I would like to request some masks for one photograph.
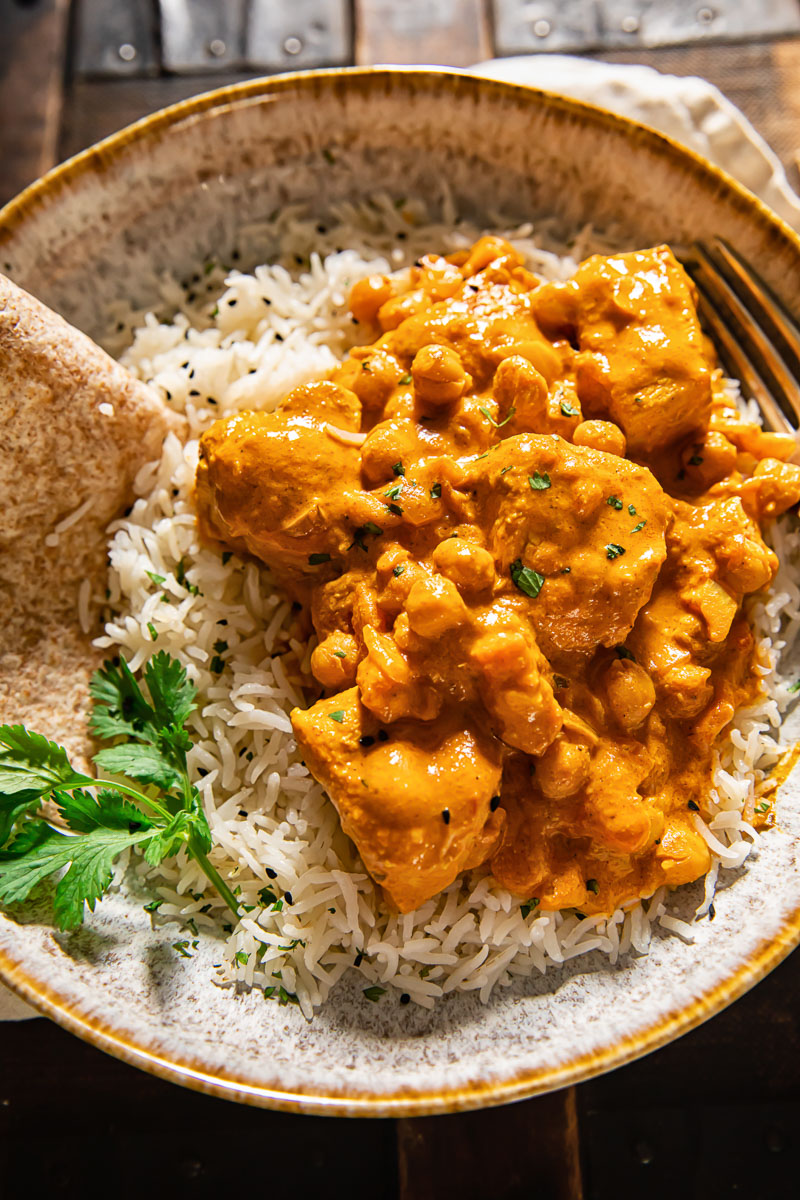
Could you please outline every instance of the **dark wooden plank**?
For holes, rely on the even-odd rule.
[[[56,160],[65,54],[69,0],[0,0],[0,205],[54,164]]]
[[[336,1194],[338,1183],[350,1200],[396,1200],[396,1158],[394,1126],[391,1121],[333,1120],[249,1108],[187,1091],[131,1068],[82,1043],[48,1021],[0,1024],[0,1194],[10,1197],[47,1195],[57,1197],[132,1196],[190,1198],[194,1200],[262,1190],[268,1196],[319,1197]]]
[[[431,1118],[404,1119],[397,1121],[399,1184],[399,1200],[441,1200],[445,1196],[456,1196],[461,1200],[527,1200],[534,1195],[553,1200],[582,1200],[575,1088],[571,1088],[502,1108]]]
[[[220,75],[178,76],[163,76],[154,78],[105,80],[76,80],[71,84],[63,116],[59,145],[60,158],[66,158],[134,121],[159,109],[197,94],[253,77],[249,74],[225,74]]]

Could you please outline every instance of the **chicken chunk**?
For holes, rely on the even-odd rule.
[[[705,432],[711,413],[711,380],[690,282],[667,246],[607,257],[593,256],[583,263],[571,281],[543,286],[533,297],[534,312],[545,327],[567,327],[580,350],[576,363],[577,387],[584,417],[609,419],[623,430],[629,451],[636,457],[649,456],[679,439]]]
[[[338,811],[343,828],[356,845],[367,869],[403,913],[412,911],[450,884],[465,867],[479,864],[490,854],[499,838],[505,815],[492,810],[491,800],[500,791],[501,757],[498,745],[452,710],[435,725],[411,720],[395,722],[387,734],[360,701],[356,687],[304,710],[296,709],[291,713],[294,730],[312,773],[325,785]]]
[[[558,437],[522,435],[506,439],[497,450],[476,461],[465,485],[474,493],[478,521],[485,530],[488,544],[510,589],[527,598],[527,613],[544,650],[589,650],[599,643],[609,647],[625,640],[642,605],[647,601],[666,554],[664,537],[668,511],[663,491],[649,471],[615,455],[569,444]]]

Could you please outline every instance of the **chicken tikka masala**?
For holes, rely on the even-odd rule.
[[[470,250],[443,257],[431,253],[406,272],[362,279],[349,294],[353,317],[375,340],[356,347],[328,379],[296,388],[275,412],[251,412],[217,422],[201,439],[196,495],[202,535],[266,563],[308,612],[318,639],[310,665],[323,697],[291,718],[308,767],[328,791],[370,874],[402,913],[414,910],[468,869],[486,864],[499,884],[542,908],[606,913],[661,886],[691,882],[709,870],[711,853],[697,826],[711,790],[715,742],[738,708],[759,695],[758,657],[742,598],[769,585],[778,565],[761,527],[800,500],[800,469],[788,463],[795,441],[746,422],[729,398],[711,346],[700,330],[691,283],[667,247],[587,259],[568,282],[540,282],[509,243],[484,236]]]

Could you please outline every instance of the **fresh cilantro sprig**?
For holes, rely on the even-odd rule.
[[[0,903],[10,904],[25,901],[46,878],[62,871],[54,893],[54,915],[59,929],[73,929],[82,923],[86,906],[91,912],[112,881],[114,860],[125,850],[136,847],[153,867],[186,848],[238,919],[237,901],[207,857],[213,842],[198,790],[189,780],[186,755],[192,744],[185,723],[195,707],[196,690],[182,665],[162,650],[149,661],[143,672],[144,692],[125,661],[107,662],[95,673],[89,686],[94,706],[89,728],[98,739],[115,741],[93,757],[101,772],[129,779],[99,786],[98,780],[74,769],[64,748],[21,725],[0,725]],[[47,800],[54,802],[60,822],[41,806]]]

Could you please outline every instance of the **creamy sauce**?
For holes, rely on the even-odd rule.
[[[202,438],[196,500],[202,534],[267,563],[308,612],[319,640],[310,662],[323,698],[291,718],[309,767],[328,791],[368,870],[401,911],[412,911],[468,868],[486,863],[500,884],[547,909],[574,906],[589,914],[700,876],[710,865],[709,849],[695,827],[711,787],[714,743],[739,706],[758,695],[753,638],[742,612],[742,597],[769,585],[778,562],[761,537],[761,525],[800,500],[800,471],[787,463],[795,443],[744,422],[725,396],[711,348],[700,331],[690,283],[667,247],[587,260],[568,283],[539,283],[508,244],[489,236],[450,259],[431,254],[400,277],[378,276],[357,283],[349,300],[354,317],[376,333],[325,381],[297,388],[275,413],[249,413],[216,423]]]

